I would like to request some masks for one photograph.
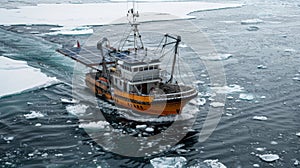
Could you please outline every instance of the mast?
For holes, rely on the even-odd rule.
[[[133,1],[133,9],[132,7],[129,11],[128,9],[128,15],[127,13],[128,20],[132,28],[134,38],[133,42],[134,40],[134,46],[135,54],[136,54],[138,49],[143,49],[144,47],[144,45],[142,41],[141,36],[139,32],[138,25],[140,24],[137,21],[137,17],[138,19],[139,15],[138,11],[135,11],[135,1]],[[141,46],[139,47],[138,48],[138,44],[139,42]],[[132,18],[130,19],[129,17],[131,16]],[[127,38],[128,40],[128,37]]]
[[[174,74],[176,61],[178,52],[178,46],[181,41],[181,36],[179,36],[175,37],[168,34],[165,34],[165,45],[164,43],[163,48],[168,45],[174,44],[175,42],[174,56],[172,65],[171,76],[169,80],[168,79],[167,83],[171,83],[173,82],[173,78]],[[167,38],[171,38],[171,39],[175,40],[175,41],[167,43]]]

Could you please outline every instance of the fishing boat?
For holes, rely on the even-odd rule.
[[[128,11],[127,15],[131,29],[129,35],[124,39],[122,39],[123,45],[116,47],[110,45],[110,41],[106,38],[101,39],[96,45],[99,55],[91,54],[82,54],[85,52],[92,52],[91,49],[87,49],[81,46],[77,40],[77,47],[69,48],[63,48],[56,50],[60,53],[75,60],[80,63],[92,69],[85,77],[85,82],[88,87],[96,96],[106,100],[112,102],[117,106],[131,110],[140,114],[154,115],[158,116],[177,115],[181,113],[184,106],[192,99],[197,96],[198,92],[194,87],[187,85],[178,83],[174,76],[176,62],[178,55],[179,45],[181,41],[181,37],[176,35],[164,34],[163,39],[159,45],[161,52],[153,52],[144,46],[143,40],[138,28],[139,24],[137,20],[139,13],[132,9]],[[173,58],[171,67],[171,71],[166,79],[165,71],[161,69],[163,50],[172,45],[172,52]]]

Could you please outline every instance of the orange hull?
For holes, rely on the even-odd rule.
[[[140,113],[143,114],[155,115],[160,116],[173,115],[177,115],[181,113],[181,111],[186,104],[187,103],[197,95],[183,98],[177,98],[170,100],[167,99],[163,100],[159,100],[154,98],[154,96],[146,95],[147,96],[141,95],[132,94],[125,92],[123,92],[119,90],[114,88],[114,93],[112,94],[108,91],[103,89],[108,87],[105,87],[107,86],[102,87],[102,84],[100,84],[91,78],[87,77],[86,79],[86,83],[93,93],[108,100],[113,100],[115,104],[125,108],[127,108]]]

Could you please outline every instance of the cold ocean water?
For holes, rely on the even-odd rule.
[[[21,78],[18,74],[22,72],[22,68],[36,74],[26,76],[24,80],[32,80],[33,76],[44,74],[55,81],[43,78],[44,84],[32,88],[20,93],[17,92],[0,98],[0,163],[2,167],[153,167],[219,167],[300,167],[300,161],[300,91],[300,59],[299,55],[300,41],[300,1],[251,1],[233,1],[246,5],[235,8],[196,12],[189,14],[196,17],[188,22],[199,28],[220,56],[216,58],[209,55],[202,55],[200,61],[222,65],[226,79],[226,87],[216,87],[211,85],[207,67],[202,63],[195,62],[193,57],[187,53],[191,52],[183,43],[181,53],[190,66],[194,73],[200,94],[198,100],[207,101],[204,105],[189,104],[187,111],[193,111],[197,113],[196,118],[186,117],[184,121],[179,123],[183,128],[187,122],[192,122],[193,126],[180,141],[157,153],[141,157],[129,157],[111,152],[95,142],[90,133],[90,129],[98,130],[107,128],[107,122],[81,122],[90,116],[96,115],[93,111],[112,113],[111,124],[114,128],[114,132],[136,136],[150,136],[169,127],[159,122],[154,123],[150,119],[137,122],[133,122],[130,118],[124,119],[116,113],[121,110],[102,100],[97,108],[90,104],[84,95],[77,95],[84,101],[68,103],[65,99],[72,100],[72,83],[74,75],[87,71],[79,65],[55,52],[55,50],[63,45],[75,45],[77,39],[83,43],[90,40],[90,32],[85,35],[60,35],[46,34],[55,26],[45,25],[4,25],[0,27],[0,55],[10,59],[22,61],[21,68],[14,63],[9,67],[18,73],[7,78]],[[216,104],[215,98],[210,91],[214,89],[226,94],[225,106],[219,123],[207,140],[200,142],[198,138],[209,110],[217,106],[223,107],[222,103]],[[179,30],[178,34],[185,33],[187,39],[193,41],[195,31],[189,31],[189,27],[185,27],[185,21],[167,21],[161,23],[157,22],[148,24],[159,24],[162,30],[170,31]],[[123,31],[122,25],[112,27],[106,26],[96,26],[92,27],[94,33],[105,30],[113,33],[115,29]],[[27,0],[2,4],[8,8],[15,5],[28,4]],[[8,68],[1,63],[0,68],[3,73]],[[155,143],[140,142],[151,147]],[[158,121],[170,122],[166,117]],[[109,129],[104,136],[112,136]],[[0,79],[3,84],[9,79]],[[85,84],[77,84],[83,88]],[[89,92],[85,88],[82,92]],[[111,140],[112,145],[117,142]]]

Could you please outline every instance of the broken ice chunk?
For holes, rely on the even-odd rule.
[[[279,159],[280,158],[279,155],[275,154],[265,154],[261,155],[257,155],[261,158],[260,159],[266,162],[273,162]]]

